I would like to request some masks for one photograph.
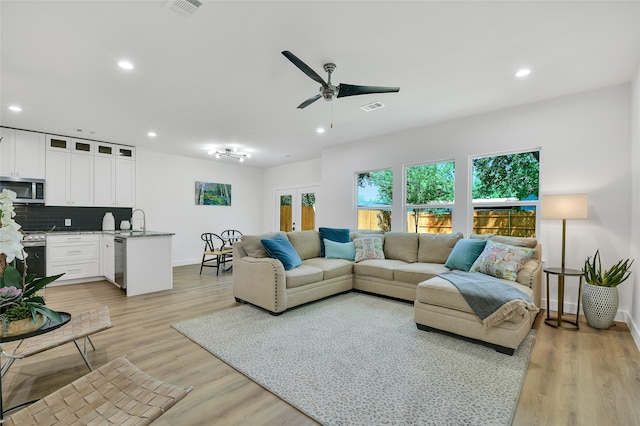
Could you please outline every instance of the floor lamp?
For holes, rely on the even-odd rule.
[[[541,206],[543,219],[562,219],[562,243],[561,268],[543,268],[546,274],[547,304],[547,316],[544,323],[555,328],[560,328],[570,330],[575,330],[579,329],[579,320],[580,302],[583,278],[582,270],[566,269],[565,264],[566,230],[566,219],[586,219],[588,216],[587,194],[570,194],[568,195],[552,195],[542,196],[542,202]],[[564,312],[564,284],[565,276],[577,277],[579,281],[577,308],[575,321],[568,320],[563,318]],[[550,317],[549,275],[557,275],[558,283],[558,315],[554,318]]]
[[[588,215],[587,194],[569,194],[567,195],[550,195],[542,196],[542,219],[562,219],[562,245],[561,268],[565,270],[566,223],[566,219],[587,219]]]

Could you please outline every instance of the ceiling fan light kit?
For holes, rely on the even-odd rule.
[[[400,88],[396,87],[370,86],[353,85],[341,83],[336,86],[331,83],[331,76],[337,66],[333,63],[326,63],[323,67],[328,76],[327,82],[312,69],[292,53],[288,51],[283,51],[282,54],[304,73],[313,80],[321,84],[319,91],[320,93],[307,99],[298,106],[299,109],[303,109],[309,105],[322,97],[327,101],[331,101],[335,98],[376,93],[384,93],[399,92]]]
[[[223,151],[213,150],[209,151],[209,155],[215,155],[215,159],[219,159],[223,157],[228,157],[236,160],[240,162],[244,162],[244,160],[249,158],[252,156],[247,153],[239,153],[237,148],[227,148]]]

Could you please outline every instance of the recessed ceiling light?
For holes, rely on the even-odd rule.
[[[8,107],[11,111],[17,112],[21,112],[22,110],[22,108],[16,105],[12,105]]]
[[[526,69],[521,69],[519,70],[514,74],[515,76],[520,78],[528,76],[531,72],[531,71],[532,70],[524,68]]]
[[[152,138],[157,136],[158,135],[154,132],[149,132],[146,134],[150,137],[152,137]]]
[[[325,132],[325,129],[323,128],[317,128],[316,132],[320,134],[321,134]]]
[[[126,60],[122,60],[118,62],[118,65],[122,68],[126,70],[132,70],[134,67],[132,63]]]

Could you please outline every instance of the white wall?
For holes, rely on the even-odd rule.
[[[471,211],[467,201],[469,197],[469,157],[500,152],[541,148],[541,194],[587,193],[589,197],[589,219],[568,221],[566,267],[581,269],[586,257],[599,249],[606,265],[630,256],[631,184],[630,85],[621,85],[430,126],[378,137],[323,151],[321,162],[321,182],[319,207],[324,212],[317,226],[356,227],[356,216],[354,205],[354,174],[359,171],[392,167],[396,177],[394,191],[397,198],[402,196],[401,176],[404,165],[420,162],[452,159],[456,161],[456,201],[454,229],[468,235],[471,228]],[[543,258],[547,266],[559,266],[561,254],[561,221],[543,220],[538,238],[543,246]],[[630,296],[633,287],[630,282],[619,287],[621,300],[618,319],[627,320],[630,307]],[[577,281],[566,279],[565,310],[575,312],[577,297]],[[401,231],[403,212],[394,208],[392,229]],[[552,310],[557,308],[557,288],[552,278],[550,297]],[[287,182],[286,166],[278,169],[278,182]],[[274,187],[267,183],[265,187],[266,197],[272,196]],[[299,170],[291,166],[294,176]]]
[[[172,262],[174,266],[197,263],[201,261],[203,246],[200,236],[203,232],[212,232],[219,233],[225,229],[236,229],[249,234],[261,232],[262,216],[260,209],[263,195],[262,185],[263,169],[227,164],[222,161],[202,160],[137,150],[136,169],[136,208],[141,208],[146,212],[147,230],[173,232],[172,251]],[[232,192],[232,206],[195,206],[195,181],[201,181],[231,184]]]
[[[265,169],[264,176],[264,194],[262,215],[263,219],[261,232],[266,232],[277,230],[276,219],[276,202],[275,191],[283,189],[299,188],[320,185],[321,180],[320,169],[320,159],[311,160],[298,162],[283,166],[279,166]],[[321,223],[322,217],[322,209],[319,207],[316,212],[316,224]],[[316,203],[322,204],[319,194],[317,194]]]
[[[631,245],[631,257],[635,259],[634,272],[629,280],[630,284],[622,284],[632,288],[630,315],[628,323],[637,346],[640,348],[640,272],[640,224],[640,66],[632,83],[631,132],[632,147],[631,152],[632,180],[631,191],[632,212]]]

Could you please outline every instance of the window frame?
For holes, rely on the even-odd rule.
[[[359,193],[359,188],[358,181],[359,175],[366,173],[370,173],[384,171],[389,170],[392,175],[392,189],[393,187],[393,183],[395,180],[393,167],[384,167],[384,168],[364,170],[360,171],[356,171],[354,174],[354,194],[355,218],[354,216],[355,229],[360,229],[359,227],[358,216],[360,211],[389,211],[392,218],[393,210],[393,202],[395,198],[392,191],[391,204],[384,204],[373,206],[360,206],[358,197]]]
[[[403,229],[408,232],[413,232],[408,230],[409,220],[408,221],[409,209],[447,209],[451,211],[451,233],[453,233],[453,217],[455,213],[454,209],[456,194],[456,183],[455,176],[456,162],[454,157],[450,159],[447,159],[414,163],[403,165],[403,196],[402,200],[403,222]],[[438,201],[420,204],[410,204],[407,202],[408,192],[408,172],[409,168],[435,164],[442,164],[444,163],[452,163],[454,172],[453,188],[453,201]]]
[[[542,147],[538,147],[526,148],[514,150],[501,151],[490,153],[469,155],[468,168],[468,207],[467,234],[470,235],[474,233],[474,221],[476,208],[481,208],[506,209],[514,207],[525,207],[534,206],[536,211],[535,223],[534,238],[539,238],[540,233],[541,215],[540,176],[540,167],[542,159]],[[538,200],[533,200],[483,199],[479,201],[474,201],[473,196],[473,189],[474,169],[473,160],[481,158],[506,156],[516,154],[529,153],[538,151]]]

